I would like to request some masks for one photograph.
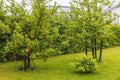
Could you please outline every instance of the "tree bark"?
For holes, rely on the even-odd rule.
[[[25,55],[24,58],[24,71],[27,71],[27,60]]]
[[[94,47],[93,38],[91,38],[91,43],[92,47],[91,45],[92,53],[93,59],[94,57]]]
[[[95,53],[94,57],[97,58],[97,47],[96,42],[96,38],[94,38],[94,55]]]
[[[27,62],[27,68],[30,68],[30,61],[31,61],[30,57],[30,53],[28,53]]]
[[[103,40],[101,40],[100,49],[99,61],[101,61],[102,57],[102,50],[103,44]]]

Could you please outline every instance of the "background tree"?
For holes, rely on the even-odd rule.
[[[87,55],[88,46],[91,45],[92,52],[93,58],[97,58],[97,42],[100,38],[101,39],[101,43],[103,43],[103,39],[106,37],[103,38],[99,37],[105,35],[104,32],[105,28],[103,28],[107,25],[111,25],[113,20],[112,15],[112,13],[111,12],[103,13],[102,14],[103,6],[112,6],[111,1],[97,0],[84,0],[81,2],[77,0],[74,0],[75,4],[72,4],[73,10],[72,10],[74,14],[73,15],[75,14],[76,16],[76,20],[79,24],[83,33],[83,34],[87,34],[82,36],[85,36],[84,40],[85,42],[85,52]],[[91,42],[91,44],[88,43]],[[78,9],[75,8],[77,7]],[[102,44],[101,47],[102,49]]]
[[[4,54],[4,47],[2,46],[5,46],[7,41],[8,40],[11,33],[11,30],[9,26],[6,22],[7,22],[7,18],[6,13],[7,15],[7,9],[5,7],[4,0],[1,0],[0,3],[1,7],[0,5],[0,61],[6,61],[8,58],[9,60],[8,55]]]

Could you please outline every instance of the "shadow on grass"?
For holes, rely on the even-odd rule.
[[[88,73],[77,71],[71,71],[70,73],[77,75],[84,75],[82,76],[91,75],[96,75],[100,73],[96,72],[86,72]]]
[[[32,71],[36,69],[35,67],[31,67],[26,70],[28,70]],[[23,71],[24,71],[24,67],[18,67],[18,70]]]
[[[115,80],[120,80],[120,77],[119,77]]]

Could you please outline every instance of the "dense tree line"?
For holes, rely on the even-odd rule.
[[[4,0],[1,0],[0,3],[0,55],[0,60],[1,62],[6,61],[23,60],[24,66],[24,70],[26,70],[30,67],[30,63],[31,59],[36,58],[41,58],[45,60],[46,61],[48,57],[53,56],[64,54],[73,53],[78,53],[82,51],[85,51],[86,56],[88,53],[88,51],[92,51],[93,58],[97,58],[97,49],[100,49],[100,57],[102,54],[102,48],[104,48],[114,46],[119,46],[120,44],[120,26],[118,25],[113,25],[112,22],[114,19],[112,18],[112,14],[111,12],[105,13],[101,13],[102,11],[103,6],[109,6],[111,5],[109,1],[99,0],[94,0],[90,1],[86,0],[83,0],[83,2],[77,2],[77,0],[74,1],[74,4],[71,3],[71,12],[69,13],[64,12],[64,11],[58,14],[56,14],[56,12],[59,7],[55,3],[53,7],[51,8],[46,8],[46,3],[50,1],[40,0],[31,0],[31,7],[32,7],[31,11],[28,11],[25,7],[29,4],[24,1],[24,0],[20,3],[15,2],[15,0],[8,1],[9,5],[6,4]],[[101,56],[100,59],[101,61]]]

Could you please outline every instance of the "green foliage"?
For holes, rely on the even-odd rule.
[[[84,73],[89,73],[96,72],[98,68],[98,65],[95,59],[93,59],[85,55],[81,58],[79,58],[72,64],[75,69],[75,71],[81,72]]]
[[[88,50],[91,50],[91,38],[97,38],[98,46],[100,46],[99,44],[101,39],[104,39],[105,41],[104,47],[108,47],[112,45],[118,45],[119,41],[119,29],[113,28],[111,28],[112,24],[112,19],[111,14],[110,12],[106,13],[101,13],[102,11],[103,6],[111,6],[110,1],[98,0],[100,1],[94,0],[84,0],[82,3],[78,2],[80,0],[74,0],[75,4],[71,4],[71,11],[70,13],[62,12],[58,14],[56,12],[59,6],[57,8],[55,3],[53,8],[50,7],[46,8],[46,3],[47,3],[51,0],[30,0],[30,4],[28,3],[24,0],[20,3],[18,3],[14,0],[8,0],[8,4],[11,4],[9,5],[4,5],[6,1],[2,0],[0,2],[0,55],[0,61],[8,60],[12,58],[13,58],[13,54],[15,54],[18,61],[22,56],[28,55],[28,52],[30,52],[30,57],[34,57],[35,59],[35,55],[40,56],[44,56],[41,58],[45,59],[51,56],[64,54],[73,53],[77,53],[85,50],[85,43],[87,42],[88,46]],[[26,10],[25,6],[30,5],[31,5],[31,11]],[[99,4],[99,6],[95,5]]]
[[[22,28],[16,23],[15,29],[12,36],[10,41],[7,42],[5,48],[4,46],[4,51],[5,49],[6,53],[10,52],[8,53],[12,53],[15,55],[13,56],[18,55],[23,55],[21,56],[25,55],[27,55],[25,54],[29,52],[25,50],[28,49],[29,49],[30,53],[32,50],[33,52],[36,47],[35,46],[37,45],[37,41],[35,40],[29,40],[31,39],[27,37],[29,36],[23,34],[22,32]]]
[[[111,42],[112,43],[114,43],[111,45],[115,46],[113,45],[118,45],[119,47],[120,43],[119,44],[120,40],[120,34],[119,36],[120,32],[120,25],[113,25],[115,26],[111,27],[111,29],[113,33],[114,36]]]
[[[56,54],[56,53],[55,49],[49,48],[45,50],[41,55],[41,56],[44,61],[48,60],[46,59],[52,56],[55,56]]]
[[[6,61],[7,59],[6,60],[7,56],[8,55],[4,54],[4,47],[6,44],[6,43],[9,39],[10,33],[11,35],[11,30],[9,26],[4,24],[0,19],[0,61]]]

